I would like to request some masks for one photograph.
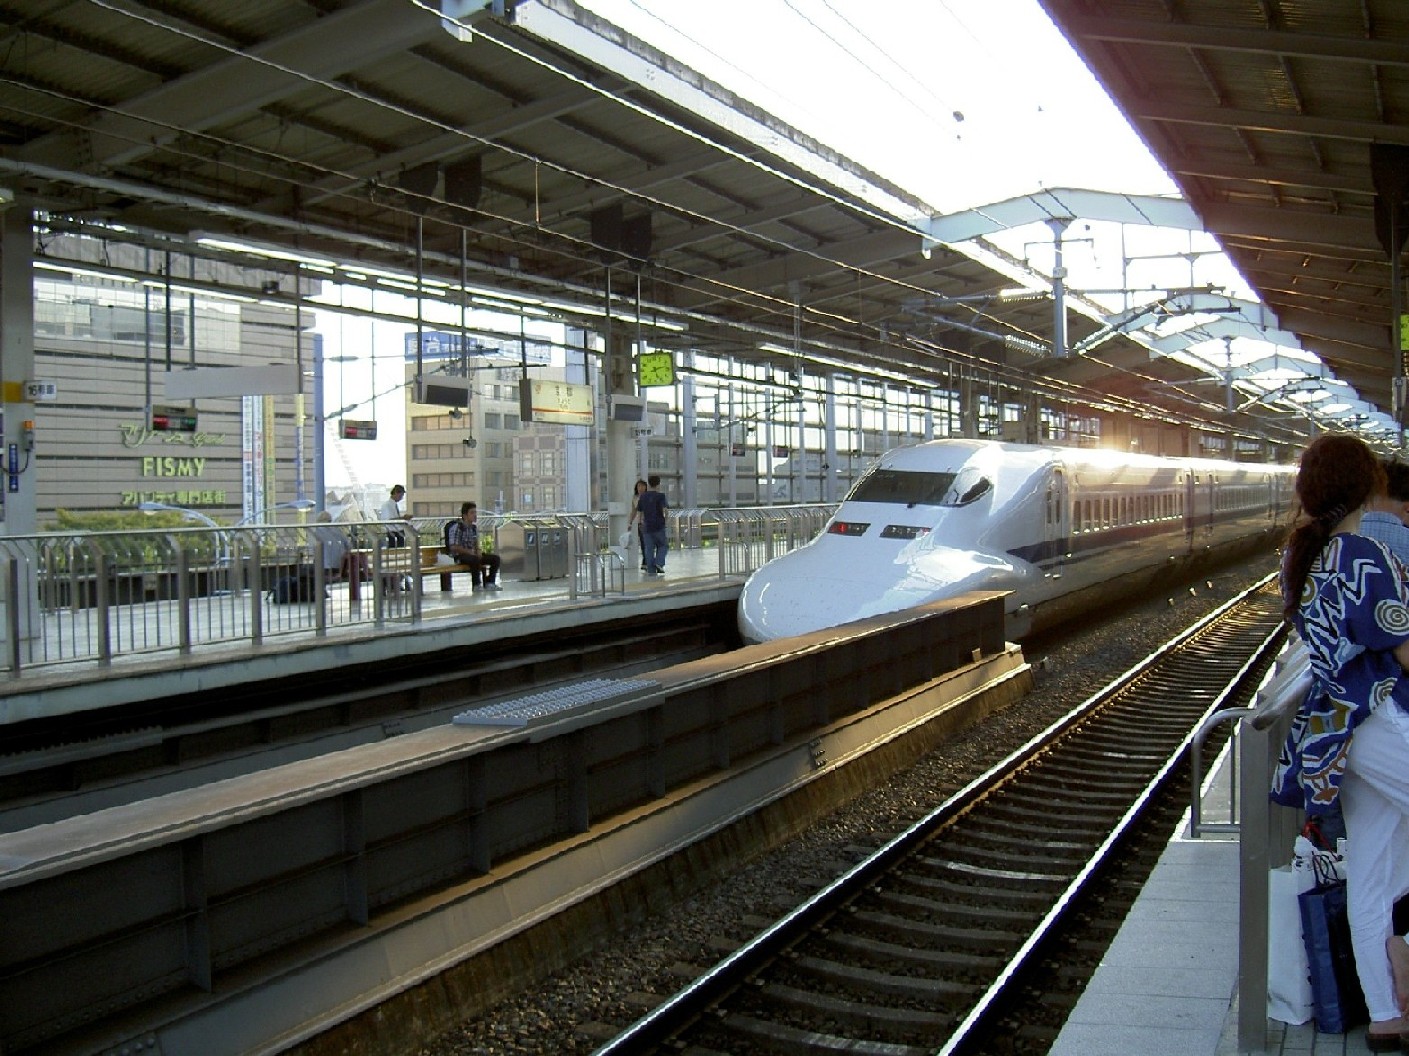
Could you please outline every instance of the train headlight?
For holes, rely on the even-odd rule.
[[[912,540],[923,536],[929,533],[930,528],[926,526],[892,525],[886,525],[881,532],[881,538]]]
[[[869,522],[857,522],[835,521],[827,528],[828,534],[836,534],[846,536],[863,536],[870,526]]]

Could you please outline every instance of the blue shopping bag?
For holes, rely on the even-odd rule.
[[[1351,1028],[1368,1021],[1368,1012],[1356,970],[1347,911],[1345,882],[1341,880],[1319,885],[1298,895],[1312,991],[1313,1016],[1318,1030],[1325,1033],[1344,1033]]]

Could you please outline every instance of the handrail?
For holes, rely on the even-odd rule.
[[[1238,747],[1241,775],[1236,792],[1241,804],[1239,890],[1238,1042],[1240,1052],[1265,1051],[1267,1039],[1268,933],[1268,879],[1270,869],[1289,860],[1293,841],[1301,823],[1303,812],[1274,804],[1269,797],[1272,773],[1293,718],[1310,684],[1309,660],[1303,642],[1292,635],[1239,723]]]
[[[1251,707],[1235,707],[1217,711],[1205,717],[1196,730],[1192,739],[1190,761],[1191,771],[1190,786],[1191,790],[1189,834],[1192,839],[1199,839],[1206,833],[1236,834],[1242,830],[1238,820],[1238,800],[1235,793],[1229,797],[1230,816],[1228,822],[1204,822],[1203,817],[1203,752],[1206,739],[1216,729],[1226,723],[1238,723],[1251,714]],[[1238,761],[1235,749],[1229,757],[1229,789],[1236,791]],[[1236,744],[1237,729],[1236,724],[1232,735]]]
[[[185,525],[98,532],[52,532],[0,537],[1,588],[5,609],[2,677],[14,678],[34,668],[80,662],[109,665],[118,657],[167,651],[186,656],[211,646],[256,645],[283,635],[308,632],[320,637],[351,627],[419,623],[424,612],[418,547],[440,539],[443,520],[419,518],[408,521],[335,522],[370,559],[371,579],[358,603],[275,605],[268,595],[278,579],[311,569],[315,597],[322,598],[328,585],[316,523],[224,526]],[[835,507],[809,506],[669,511],[669,528],[675,546],[719,547],[718,576],[747,575],[769,558],[808,541]],[[607,551],[608,515],[602,510],[577,513],[529,514],[509,513],[484,517],[485,528],[496,534],[507,525],[557,526],[569,533],[569,600],[583,587],[594,596],[625,592],[624,567],[596,558]],[[406,547],[386,547],[390,530],[404,534]],[[394,589],[405,577],[411,590]]]

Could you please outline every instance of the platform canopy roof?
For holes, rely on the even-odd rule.
[[[1041,0],[1042,4],[1175,180],[1193,211],[1218,240],[1280,326],[1371,405],[1393,411],[1395,378],[1403,374],[1394,351],[1389,216],[1397,207],[1399,241],[1409,229],[1401,213],[1409,180],[1409,5],[1397,0]]]
[[[953,384],[956,369],[1062,401],[1294,440],[1327,399],[1308,390],[1332,391],[1337,414],[1383,430],[1390,397],[1388,264],[1374,237],[1369,142],[1405,143],[1406,19],[1392,0],[1045,1],[1186,190],[1189,204],[1056,190],[950,217],[566,0],[490,3],[461,0],[0,0],[0,189],[39,212],[43,230],[82,232],[191,255],[242,257],[231,242],[278,254],[254,259],[295,274],[404,290],[411,274],[426,297],[500,305],[595,330],[609,311],[655,346],[727,354],[789,374],[833,369],[903,385]],[[1066,291],[1066,341],[1056,344],[1051,278],[1004,254],[990,235],[1024,216],[1066,208],[1201,224],[1220,236],[1264,301],[1264,309],[1204,289],[1163,290],[1148,309]],[[1190,339],[1168,323],[1192,318],[1206,338],[1258,335],[1275,370],[1185,356]],[[298,282],[256,292],[292,301]],[[307,270],[287,256],[324,263]]]

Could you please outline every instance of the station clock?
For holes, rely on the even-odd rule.
[[[672,353],[667,352],[641,353],[638,358],[638,384],[642,387],[668,386],[675,384],[675,373]]]

